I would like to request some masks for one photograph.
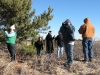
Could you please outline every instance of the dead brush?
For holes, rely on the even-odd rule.
[[[55,56],[56,55],[53,55],[50,57],[43,55],[40,60],[40,58],[36,59],[41,61],[39,62],[41,63],[37,63],[35,64],[40,66],[37,66],[38,70],[43,73],[47,72],[51,74],[56,74],[55,67],[56,66],[60,65],[59,64]]]
[[[8,59],[8,55],[7,52],[4,52],[0,51],[1,52],[0,57],[1,64],[0,65],[0,75],[100,75],[100,67],[99,69],[100,61],[100,51],[99,53],[100,46],[99,46],[100,44],[97,44],[100,42],[96,42],[96,44],[94,41],[93,51],[94,49],[94,57],[95,61],[94,59],[93,62],[84,63],[81,61],[79,60],[83,58],[82,47],[81,42],[77,42],[75,45],[74,50],[74,57],[75,61],[74,59],[72,66],[70,68],[66,67],[64,67],[63,63],[67,61],[66,56],[66,54],[64,54],[64,57],[59,59],[56,58],[56,49],[55,52],[49,57],[45,54],[44,54],[40,57],[38,58],[36,55],[32,56],[21,55],[16,54],[16,61],[18,61],[14,63],[10,63]],[[20,61],[25,61],[23,62]],[[4,53],[6,54],[3,54]]]
[[[78,72],[83,70],[81,66],[81,63],[77,64],[72,64],[70,68],[66,69],[70,72],[73,73],[78,73]]]
[[[98,67],[96,63],[95,65],[95,62],[91,63],[88,63],[87,66],[89,68],[94,69],[94,70],[99,68],[99,65]]]

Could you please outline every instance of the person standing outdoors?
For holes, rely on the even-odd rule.
[[[41,55],[43,48],[43,42],[41,37],[39,37],[37,41],[36,41],[34,45],[35,45],[37,51],[37,55],[40,56],[41,56]]]
[[[84,24],[81,26],[80,27],[78,31],[81,35],[82,33],[82,38],[83,38],[82,42],[83,48],[84,60],[82,61],[89,61],[87,60],[92,61],[93,57],[93,49],[92,51],[93,45],[93,38],[95,33],[95,29],[93,25],[90,23],[90,19],[89,18],[85,18],[84,20]]]
[[[63,41],[63,37],[61,32],[58,32],[58,34],[56,38],[55,39],[57,42],[57,58],[63,57],[63,44],[64,46]]]
[[[73,52],[74,44],[75,36],[74,38],[75,27],[74,27],[69,19],[66,20],[66,21],[62,23],[62,26],[61,26],[59,31],[61,32],[63,36],[63,40],[66,54],[67,55],[67,59],[68,61],[64,63],[65,68],[67,66],[71,66],[71,65],[73,61]]]
[[[52,31],[49,31],[49,32],[46,37],[46,50],[47,56],[48,54],[50,58],[51,56],[51,55],[53,52],[54,51],[53,46],[53,40],[54,38],[52,36]]]
[[[4,29],[5,34],[7,38],[6,41],[7,47],[9,51],[11,59],[11,61],[15,61],[15,49],[16,39],[17,35],[15,29],[15,25],[12,25],[10,28],[9,33],[8,31]]]

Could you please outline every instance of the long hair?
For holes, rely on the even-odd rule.
[[[39,36],[38,40],[43,42],[43,40],[41,36],[40,38]],[[39,39],[41,38],[41,40]]]

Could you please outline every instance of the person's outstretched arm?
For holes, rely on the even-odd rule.
[[[15,35],[15,33],[14,32],[8,33],[8,31],[5,31],[5,35],[8,37],[16,36]]]

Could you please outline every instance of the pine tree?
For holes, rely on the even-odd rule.
[[[32,0],[0,0],[0,22],[1,26],[3,24],[8,27],[10,27],[11,24],[15,24],[17,31],[18,37],[18,41],[26,40],[28,36],[29,37],[33,37],[33,41],[32,39],[33,43],[35,39],[40,32],[42,32],[42,33],[51,27],[48,26],[48,23],[51,19],[52,21],[53,16],[51,14],[53,10],[51,7],[48,7],[48,11],[47,12],[45,11],[41,14],[37,16],[35,16],[36,9],[35,9],[31,11]],[[33,16],[33,21],[32,19]]]

